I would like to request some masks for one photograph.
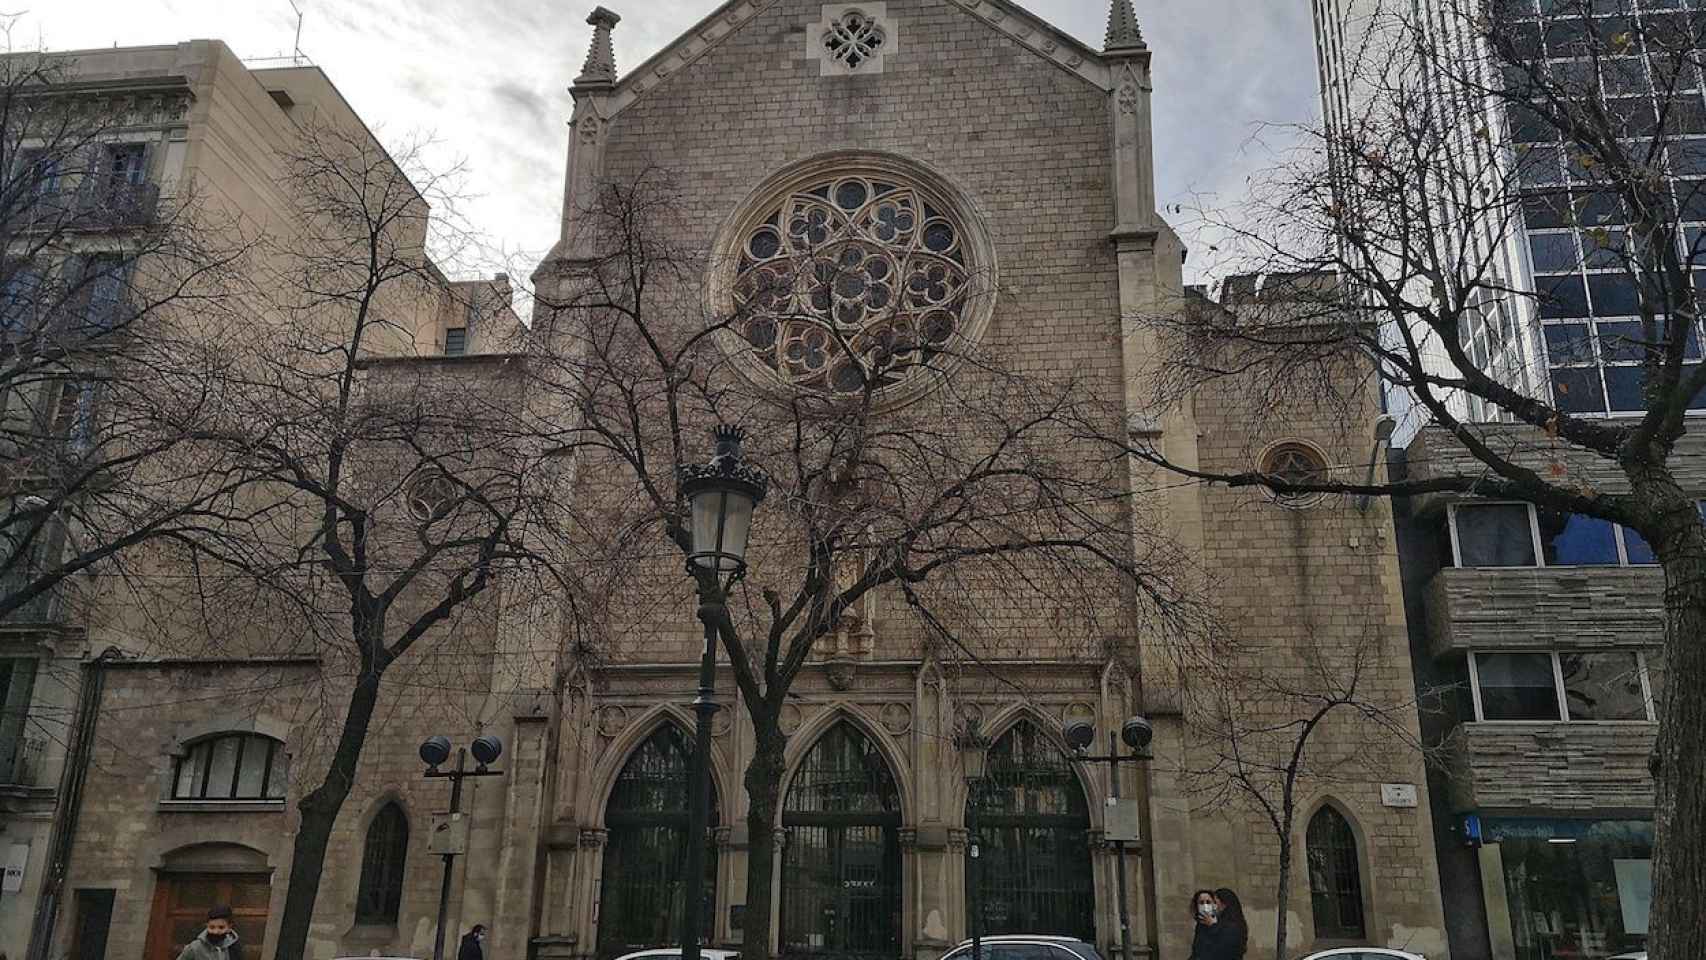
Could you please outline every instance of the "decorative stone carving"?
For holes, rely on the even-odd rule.
[[[579,845],[584,848],[599,848],[604,846],[608,838],[608,830],[593,828],[582,828],[579,835]]]
[[[797,732],[803,724],[804,718],[802,710],[794,703],[786,703],[780,708],[778,718],[778,726],[783,733],[790,736]]]
[[[905,703],[891,702],[883,706],[879,712],[880,722],[889,733],[898,737],[909,732],[912,726],[912,710]]]
[[[899,24],[887,14],[887,2],[826,3],[822,8],[820,20],[806,25],[807,57],[818,61],[821,77],[883,73],[885,58],[897,52],[899,43]]]
[[[917,845],[918,835],[918,831],[914,828],[900,828],[897,832],[898,843],[902,849],[909,849],[913,848]]]
[[[596,714],[596,723],[599,734],[607,738],[613,738],[619,735],[628,725],[628,712],[625,707],[614,704],[609,704],[599,708]]]
[[[713,736],[721,738],[727,735],[732,725],[732,709],[725,705],[713,715],[711,726]]]
[[[826,672],[831,687],[838,692],[845,692],[851,688],[857,676],[858,665],[856,661],[845,659],[837,659],[826,662]]]
[[[1088,702],[1076,701],[1066,705],[1061,711],[1060,717],[1062,725],[1078,720],[1094,721],[1096,714],[1095,706]]]
[[[1123,114],[1130,115],[1135,112],[1139,99],[1139,88],[1135,78],[1128,73],[1119,88],[1118,99],[1120,109]]]

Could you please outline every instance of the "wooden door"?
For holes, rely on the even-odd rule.
[[[239,935],[243,960],[263,960],[271,890],[269,876],[262,874],[187,874],[161,873],[158,878],[144,960],[176,960],[183,947],[205,928],[207,912],[215,905],[229,905],[233,913],[232,925]]]

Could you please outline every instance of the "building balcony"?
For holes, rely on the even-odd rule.
[[[43,775],[47,744],[44,738],[24,737],[10,742],[0,741],[0,789],[26,790],[46,786]]]
[[[1664,643],[1663,572],[1656,566],[1632,567],[1446,568],[1437,573],[1429,585],[1425,599],[1430,648],[1434,656],[1465,653],[1473,649],[1582,649],[1659,647]]]
[[[1654,787],[1648,766],[1657,731],[1657,724],[1640,722],[1618,723],[1464,723],[1447,739],[1453,809],[1459,812],[1490,811],[1505,814],[1561,815],[1648,811],[1654,805]]]
[[[20,232],[93,232],[141,227],[155,224],[158,215],[160,192],[158,184],[144,182],[140,183],[112,183],[39,192],[16,225]]]

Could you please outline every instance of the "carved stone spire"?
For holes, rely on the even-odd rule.
[[[1147,48],[1137,21],[1132,0],[1111,0],[1107,32],[1105,42],[1105,51]]]
[[[612,31],[621,19],[619,15],[600,5],[588,16],[587,23],[594,27],[594,34],[582,73],[573,83],[577,87],[613,85],[616,79],[616,69],[612,39]]]

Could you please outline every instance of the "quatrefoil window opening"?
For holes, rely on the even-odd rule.
[[[405,491],[405,500],[409,514],[418,521],[427,522],[441,519],[450,513],[460,494],[457,484],[443,473],[433,469],[417,474],[409,483]]]
[[[1329,467],[1324,457],[1312,447],[1300,442],[1286,442],[1276,446],[1267,453],[1260,466],[1262,474],[1291,484],[1318,484],[1326,482],[1330,477]],[[1304,492],[1298,493],[1275,494],[1275,498],[1281,502],[1292,505],[1302,505],[1321,499],[1321,494]]]
[[[877,177],[846,176],[820,181],[791,193],[745,234],[733,289],[740,331],[758,359],[795,386],[834,395],[858,395],[868,386],[883,388],[923,374],[933,359],[948,351],[965,324],[973,267],[967,260],[962,226],[916,187]]]
[[[855,69],[873,57],[880,51],[887,39],[885,31],[877,21],[860,10],[849,10],[830,25],[823,35],[822,41],[824,48],[831,58],[843,64],[850,69]]]

